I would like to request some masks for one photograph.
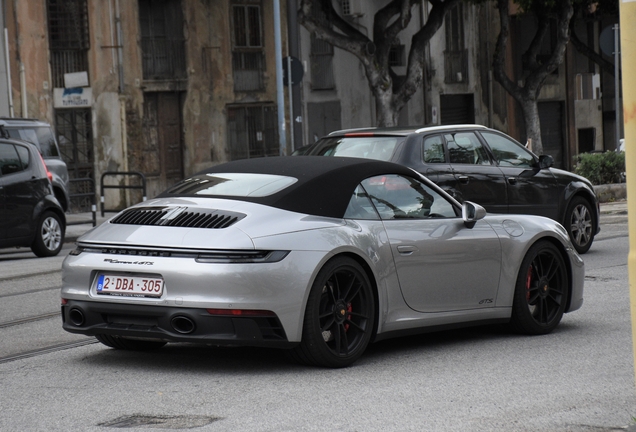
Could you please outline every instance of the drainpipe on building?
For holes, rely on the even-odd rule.
[[[10,59],[9,50],[8,35],[8,31],[6,27],[4,29],[5,55],[5,58],[7,75],[7,79],[8,97],[10,117],[14,117],[14,110],[12,94],[12,86],[10,68]]]
[[[26,75],[24,63],[20,62],[19,70],[20,76],[21,100],[22,98],[22,118],[28,118],[27,98],[26,87]]]
[[[282,52],[281,29],[280,4],[280,0],[274,0],[273,2],[275,45],[276,80],[277,95],[278,113],[279,151],[280,156],[286,155],[286,139],[285,116],[284,117],[285,105],[282,74],[283,76]]]
[[[123,36],[121,23],[120,4],[119,0],[116,0],[115,5],[116,5],[115,16],[116,24],[118,68],[119,84],[119,93],[121,132],[123,167],[123,171],[128,172],[127,143],[126,112],[126,103],[124,93],[125,88],[123,62]],[[126,198],[128,201],[128,193]]]

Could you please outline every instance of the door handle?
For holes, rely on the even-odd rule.
[[[412,245],[401,245],[397,246],[397,248],[398,252],[402,255],[410,255],[414,252],[418,250],[418,248]]]
[[[469,177],[467,176],[458,176],[459,181],[463,184],[467,184],[469,181]]]
[[[517,178],[513,177],[508,177],[507,180],[509,184],[514,185],[517,183]]]

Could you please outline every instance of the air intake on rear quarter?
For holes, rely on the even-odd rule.
[[[135,208],[127,210],[114,218],[111,222],[115,224],[167,226],[178,227],[201,228],[219,229],[227,228],[245,217],[245,214],[227,211],[202,209],[190,210],[186,207],[150,207],[146,208]]]

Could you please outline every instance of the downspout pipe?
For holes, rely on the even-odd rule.
[[[119,86],[119,94],[123,93],[125,88],[124,78],[123,61],[123,39],[121,22],[120,9],[120,4],[119,0],[116,0],[116,20],[117,42],[118,64]]]
[[[12,93],[12,83],[11,78],[10,59],[9,50],[8,35],[8,31],[6,27],[4,28],[5,56],[5,63],[6,65],[8,97],[10,117],[14,117],[14,109]]]
[[[281,26],[280,4],[280,0],[273,0],[274,27],[275,39],[275,52],[276,78],[278,118],[279,146],[280,146],[279,151],[280,156],[286,155],[286,149],[287,145],[286,140],[285,113],[285,105],[283,83],[283,70],[282,49]]]
[[[24,63],[20,61],[19,71],[20,77],[20,81],[21,95],[22,105],[21,109],[23,118],[28,118],[27,96],[26,81],[26,73]]]

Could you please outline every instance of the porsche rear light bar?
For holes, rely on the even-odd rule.
[[[276,315],[273,311],[263,310],[255,310],[233,309],[205,309],[209,314],[218,316],[251,317],[275,317]]]

